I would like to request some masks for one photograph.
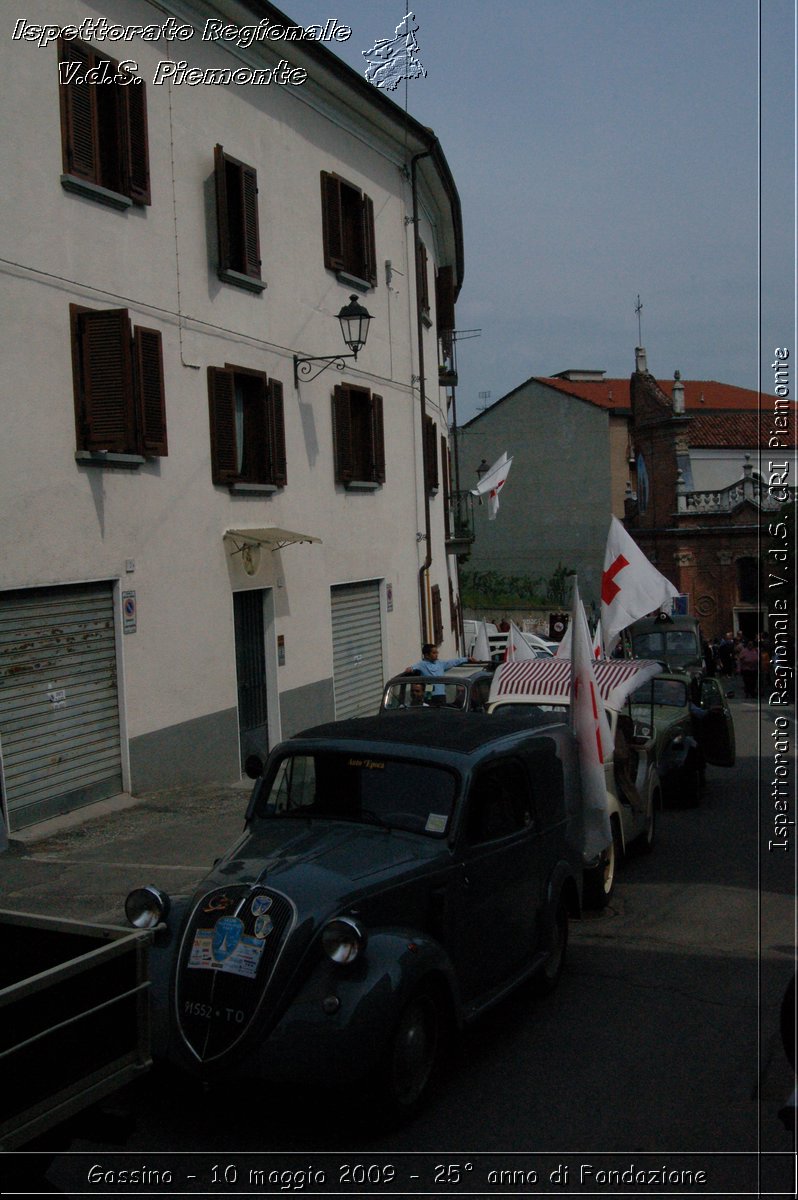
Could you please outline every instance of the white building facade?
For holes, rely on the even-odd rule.
[[[417,660],[424,639],[456,652],[457,560],[446,553],[447,397],[437,382],[463,272],[461,211],[453,179],[435,136],[334,57],[335,39],[250,38],[243,30],[294,24],[269,4],[106,3],[101,10],[79,0],[29,4],[14,39],[3,39],[7,176],[12,183],[4,217],[4,423],[0,552],[0,747],[5,820],[12,830],[116,793],[237,777],[246,756],[316,722],[376,711],[383,677]],[[353,295],[372,317],[367,343],[355,359],[295,367],[295,358],[347,353],[336,316]],[[220,40],[202,39],[210,17],[233,31]],[[114,41],[109,28],[151,30]]]

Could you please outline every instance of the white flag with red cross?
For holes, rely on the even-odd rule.
[[[603,700],[595,677],[592,641],[584,609],[579,596],[577,581],[574,577],[574,593],[570,625],[572,676],[571,716],[579,754],[579,770],[583,804],[584,826],[584,852],[587,858],[595,857],[607,848],[612,840],[606,788],[605,764],[612,760],[612,738]]]
[[[489,520],[494,520],[499,508],[499,493],[506,482],[513,459],[504,452],[500,457],[490,468],[480,480],[477,486],[471,493],[480,497],[488,496]]]
[[[537,656],[524,637],[521,631],[513,621],[511,621],[504,658],[504,662],[535,660]]]
[[[679,595],[679,590],[654,567],[617,518],[612,516],[605,555],[601,592],[601,627],[605,653],[611,653],[615,639],[622,630],[639,618],[661,608],[670,611],[672,598]]]

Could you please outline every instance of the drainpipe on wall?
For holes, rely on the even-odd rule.
[[[425,450],[425,428],[426,406],[425,379],[421,285],[418,272],[419,242],[419,221],[417,183],[417,161],[431,155],[437,140],[436,138],[429,150],[414,155],[411,162],[412,218],[414,234],[413,240],[414,250],[414,270],[416,285],[416,302],[420,411],[422,456]],[[428,574],[432,559],[431,548],[431,526],[429,497],[426,485],[426,472],[424,471],[422,489],[424,497],[426,553],[424,563],[419,572],[419,595],[421,610],[421,620],[422,644],[429,642],[432,638],[428,619],[429,607],[427,594]]]

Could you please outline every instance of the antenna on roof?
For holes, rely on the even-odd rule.
[[[639,295],[638,293],[635,309],[638,319],[638,346],[642,346],[641,312],[643,306]]]

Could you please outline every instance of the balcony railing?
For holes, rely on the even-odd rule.
[[[722,489],[689,492],[677,486],[677,509],[680,514],[695,515],[724,514],[729,513],[747,500],[762,510],[767,512],[780,510],[786,498],[791,498],[795,490],[781,487],[771,488],[759,480],[748,477]]]

